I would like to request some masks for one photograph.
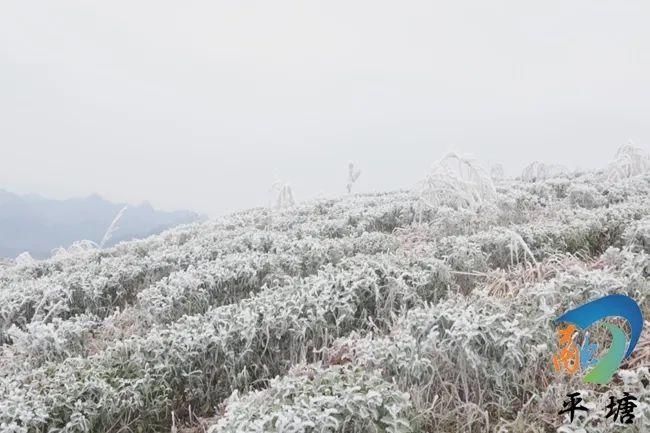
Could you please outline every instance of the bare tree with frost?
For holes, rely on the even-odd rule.
[[[354,163],[351,160],[348,165],[348,179],[346,188],[348,193],[352,193],[352,188],[358,179],[361,173],[360,169],[355,169]]]
[[[291,186],[287,183],[284,183],[280,181],[276,181],[272,186],[272,190],[276,196],[275,200],[274,207],[279,209],[286,208],[293,206],[295,202]]]

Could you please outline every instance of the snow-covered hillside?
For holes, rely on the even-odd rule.
[[[536,175],[532,181],[499,179],[491,190],[482,189],[452,203],[444,201],[458,193],[457,185],[423,193],[404,191],[308,202],[285,209],[254,209],[219,220],[175,229],[144,240],[24,265],[0,266],[0,430],[4,432],[266,432],[548,432],[566,424],[563,431],[613,432],[597,408],[606,405],[608,390],[554,372],[550,364],[555,345],[554,319],[565,310],[610,292],[631,295],[650,318],[650,175],[611,175],[612,170],[580,174]],[[647,326],[637,350],[615,379],[639,399],[635,423],[627,431],[650,432],[650,330]],[[578,389],[593,410],[572,423],[558,414],[565,394]],[[432,204],[431,197],[445,199]]]

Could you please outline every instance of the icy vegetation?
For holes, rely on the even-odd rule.
[[[539,165],[530,167],[519,181],[492,175],[468,160],[452,154],[437,164],[418,190],[373,194],[350,194],[338,199],[295,204],[289,186],[279,185],[275,206],[245,211],[219,220],[172,229],[160,235],[102,250],[84,247],[42,262],[24,256],[17,263],[0,265],[0,432],[342,432],[617,432],[598,410],[606,405],[609,390],[553,371],[551,359],[556,343],[552,321],[565,310],[610,292],[631,295],[650,318],[650,172],[626,149],[606,171],[573,174]],[[650,432],[650,329],[647,324],[636,352],[615,376],[615,387],[639,398],[634,424],[619,431]],[[593,410],[571,422],[558,414],[566,394],[578,390]]]

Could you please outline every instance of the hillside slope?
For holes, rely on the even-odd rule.
[[[552,321],[567,309],[611,292],[631,295],[650,318],[650,174],[613,181],[600,172],[531,182],[504,180],[497,183],[495,197],[473,208],[424,206],[417,193],[406,191],[315,201],[284,210],[254,209],[218,220],[175,229],[147,239],[24,266],[0,267],[0,431],[5,432],[167,432],[171,431],[252,432],[524,432],[571,431],[613,431],[598,409],[607,403],[608,390],[554,372],[550,364],[556,337]],[[639,399],[635,424],[625,431],[650,432],[650,341],[646,330],[636,351],[615,379]],[[567,393],[577,390],[594,410],[570,423],[558,414]]]

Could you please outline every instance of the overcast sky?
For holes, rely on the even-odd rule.
[[[507,172],[515,175],[532,159],[586,168],[603,166],[621,144],[631,141],[647,149],[650,133],[650,4],[647,0],[444,1],[268,0],[150,1],[1,0],[0,5],[0,188],[61,198],[97,193],[109,199],[136,203],[145,200],[165,209],[187,208],[212,214],[268,204],[270,187],[276,176],[291,184],[297,199],[342,193],[345,189],[347,160],[354,160],[362,170],[358,191],[386,190],[412,186],[450,148],[473,155],[487,163],[503,162]]]

